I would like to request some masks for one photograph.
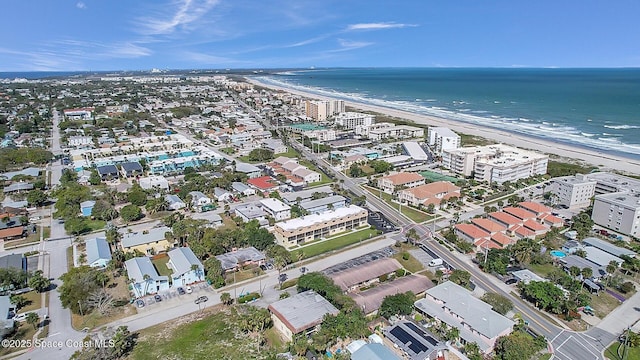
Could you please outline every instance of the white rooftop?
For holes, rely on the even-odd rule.
[[[290,206],[277,199],[273,198],[266,198],[266,199],[259,200],[263,207],[265,207],[269,209],[273,212],[279,212],[289,210],[292,208]]]
[[[277,223],[275,225],[286,231],[294,231],[297,229],[312,226],[312,225],[322,223],[352,215],[358,214],[365,209],[355,205],[351,205],[349,206],[336,209],[322,213],[309,215]]]

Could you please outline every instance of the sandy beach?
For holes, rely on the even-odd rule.
[[[581,161],[599,167],[602,171],[615,170],[625,173],[640,175],[640,161],[633,159],[595,151],[583,148],[537,138],[528,137],[518,134],[447,119],[378,106],[360,103],[344,102],[347,106],[367,111],[375,112],[429,126],[443,126],[459,133],[482,137],[494,141],[527,149],[534,150],[572,160]],[[263,83],[249,77],[248,82],[267,88],[284,91],[313,99],[327,99],[329,98],[310,93]]]

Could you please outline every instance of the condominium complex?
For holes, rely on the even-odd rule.
[[[383,191],[387,193],[392,194],[397,190],[404,188],[412,188],[420,185],[425,184],[425,179],[421,175],[417,173],[407,172],[401,172],[383,177],[377,179],[377,187]]]
[[[452,197],[460,197],[460,187],[446,181],[440,181],[436,182],[425,184],[399,191],[398,196],[401,202],[405,202],[414,206],[418,206],[422,205],[427,206],[430,204],[439,205],[443,199],[448,199]]]
[[[443,150],[451,150],[459,148],[461,145],[461,137],[457,134],[448,128],[444,127],[429,127],[427,135],[428,141],[428,145],[433,149],[436,154],[441,154]]]
[[[629,236],[640,237],[640,193],[636,192],[621,193],[616,193],[597,195],[595,198],[592,215],[593,221],[597,224]]]
[[[305,110],[306,116],[311,118],[317,121],[326,121],[330,117],[339,113],[343,113],[345,110],[345,104],[343,100],[337,100],[315,101],[307,100],[305,104]]]
[[[468,177],[472,175],[476,181],[482,181],[502,183],[509,181],[515,181],[537,175],[542,175],[546,174],[548,161],[548,155],[522,149],[502,144],[493,145],[444,150],[442,155],[443,159],[443,166],[458,174],[463,175]]]
[[[591,200],[595,193],[596,186],[597,182],[588,178],[582,174],[576,174],[578,175],[555,178],[549,187],[549,191],[557,197],[558,204],[571,208],[580,208],[587,207],[591,204]]]
[[[278,243],[286,247],[304,244],[304,243],[325,238],[343,232],[368,225],[367,220],[368,212],[366,209],[353,205],[349,206],[340,208],[322,213],[309,215],[281,222],[275,224],[273,231]]]
[[[335,118],[335,124],[345,129],[354,129],[358,126],[369,126],[373,124],[375,119],[374,115],[362,113],[354,112],[343,112],[338,114]]]
[[[389,138],[418,138],[424,136],[424,129],[407,125],[397,125],[390,123],[382,122],[369,125],[369,126],[361,125],[355,126],[355,133],[373,140],[379,140]]]

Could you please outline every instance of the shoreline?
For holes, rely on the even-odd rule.
[[[531,137],[483,126],[465,123],[454,120],[425,115],[381,106],[349,101],[345,101],[345,105],[357,109],[374,112],[410,121],[416,124],[428,126],[440,126],[447,127],[458,133],[480,137],[525,149],[533,150],[575,161],[581,161],[599,167],[602,171],[615,170],[625,173],[640,175],[640,160],[625,157],[596,151],[564,143],[559,143],[544,139]],[[332,98],[325,96],[261,82],[255,78],[245,77],[246,81],[252,84],[266,88],[283,91],[313,99],[327,100]]]

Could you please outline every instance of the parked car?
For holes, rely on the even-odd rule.
[[[202,296],[198,297],[195,301],[195,304],[198,304],[203,303],[207,301],[208,301],[208,297],[204,296]]]
[[[514,278],[510,278],[505,281],[505,284],[510,285],[517,283],[518,280]]]
[[[187,286],[186,289],[186,293],[191,294],[193,290],[192,290],[191,286]]]
[[[186,293],[184,289],[182,287],[178,287],[177,290],[178,294],[180,295],[184,295]]]
[[[156,302],[160,302],[162,301],[162,297],[158,294],[156,294],[155,296],[154,294],[154,299]]]
[[[145,306],[145,302],[143,300],[139,299],[135,301],[137,307],[139,308],[143,308]]]
[[[35,216],[30,218],[29,217],[29,222],[35,222],[40,220],[42,218],[39,216]]]

